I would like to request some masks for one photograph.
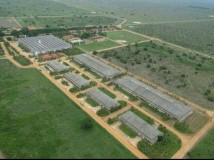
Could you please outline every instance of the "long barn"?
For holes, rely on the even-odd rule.
[[[119,116],[119,119],[126,125],[134,131],[141,137],[145,139],[151,143],[152,144],[156,143],[158,139],[159,136],[163,136],[163,133],[161,132],[153,126],[148,123],[144,120],[132,112],[130,111],[128,111]]]
[[[101,77],[105,78],[110,79],[116,76],[121,73],[120,71],[102,62],[95,58],[93,58],[93,57],[86,54],[79,54],[81,55],[77,55],[73,57],[75,61],[86,66],[92,70],[93,71],[100,75]]]
[[[128,76],[126,76],[122,78],[115,81],[116,84],[125,90],[138,97],[148,102],[154,107],[165,113],[174,118],[178,120],[178,121],[182,121],[187,118],[191,113],[192,115],[192,110],[191,108],[163,93],[149,86],[144,83],[133,78]]]
[[[72,48],[71,44],[68,43],[52,35],[45,35],[43,36],[29,37],[23,38],[19,38],[18,41],[20,45],[29,50],[29,51],[35,55],[41,54],[49,52],[61,51],[60,50]]]
[[[120,105],[115,99],[113,99],[104,93],[100,90],[99,89],[95,89],[93,90],[92,90],[87,93],[88,95],[89,96],[100,105],[109,111],[113,108],[114,108]]]

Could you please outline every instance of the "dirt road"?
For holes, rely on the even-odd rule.
[[[167,124],[166,124],[154,116],[140,108],[134,103],[129,101],[120,94],[117,93],[117,92],[110,88],[105,84],[96,79],[90,74],[86,72],[81,68],[80,68],[74,64],[69,62],[69,60],[61,59],[77,70],[81,73],[83,73],[87,76],[92,80],[96,82],[97,82],[98,86],[101,86],[113,93],[120,99],[126,101],[129,106],[132,106],[153,119],[158,123],[162,125],[167,129],[173,133],[178,137],[181,139],[182,145],[180,149],[173,157],[174,158],[180,158],[184,157],[187,152],[204,136],[213,125],[213,120],[205,125],[199,132],[192,137],[190,137],[177,131],[172,127]],[[76,103],[87,113],[98,123],[111,134],[127,148],[134,154],[139,158],[148,158],[136,148],[132,145],[120,134],[108,125],[103,119],[99,117],[92,111],[88,108],[83,106],[82,105],[79,100],[76,96],[72,94],[60,83],[59,83],[54,79],[47,73],[45,71],[41,71],[41,73],[45,76],[53,83],[58,87],[68,96]],[[13,45],[19,52],[28,58],[28,54],[24,52],[19,48],[17,46]],[[39,70],[41,70],[38,64],[32,62],[34,67],[38,69]],[[117,68],[122,69],[117,66],[115,67]],[[147,81],[147,83],[152,83],[148,81]],[[160,88],[158,87],[158,89],[162,89]],[[142,79],[142,77],[139,78]]]
[[[23,66],[14,60],[13,58],[9,53],[3,42],[0,43],[5,54],[5,57],[3,58],[5,58],[12,62],[16,67],[21,68],[32,68],[33,66],[32,65],[24,66]]]
[[[73,94],[70,93],[62,84],[58,82],[53,78],[46,72],[42,70],[41,69],[39,65],[32,61],[30,61],[34,64],[32,64],[36,69],[40,70],[42,74],[54,84],[62,91],[72,100],[84,111],[90,116],[100,125],[106,130],[114,137],[123,145],[129,150],[137,157],[141,159],[147,159],[148,157],[141,152],[126,140],[125,138],[112,128],[103,120],[92,111],[88,108],[83,106],[80,102],[78,98]],[[23,52],[20,48],[15,45],[14,46],[11,42],[11,45],[17,49],[20,53],[28,58],[27,53]],[[87,75],[86,73],[83,74]]]

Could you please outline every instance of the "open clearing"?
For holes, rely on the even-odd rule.
[[[214,143],[213,145],[214,139],[214,128],[212,128],[204,138],[186,155],[190,158],[193,159],[209,159],[214,157],[214,151],[213,153],[214,147]]]
[[[119,44],[115,42],[108,40],[104,40],[106,41],[98,42],[94,42],[90,44],[81,44],[79,47],[89,52],[96,51],[104,49],[106,49],[114,47],[119,46]]]
[[[5,28],[16,29],[21,28],[10,18],[0,18],[0,29],[1,27]]]
[[[10,0],[4,1],[6,0],[0,0],[0,7],[1,5],[0,11],[0,15],[5,17],[12,16],[16,17],[25,16],[47,16],[64,15],[62,16],[71,15],[84,15],[88,14],[88,11],[70,6],[64,5],[64,4],[52,1],[51,0],[51,4],[49,0],[18,0],[20,1],[14,0]]]
[[[56,0],[62,2],[71,6],[77,6],[82,8],[86,8],[89,10],[97,12],[97,13],[102,12],[103,14],[121,17],[127,19],[127,24],[133,24],[133,22],[141,22],[145,23],[156,22],[175,21],[186,20],[196,20],[205,19],[209,18],[208,15],[213,15],[213,10],[214,6],[211,0],[202,1],[196,0],[198,1],[174,0],[166,0],[162,1],[158,0],[131,0],[99,0],[99,4],[97,0],[83,0],[79,1],[75,0],[70,1],[66,0]],[[192,7],[195,5],[201,7]]]
[[[0,84],[0,98],[1,102],[0,107],[0,137],[2,137],[0,142],[1,150],[7,158],[66,158],[70,157],[75,158],[136,158],[100,126],[92,120],[93,126],[92,130],[85,130],[81,129],[81,125],[85,118],[89,118],[90,117],[86,114],[54,85],[44,77],[35,69],[19,69],[14,66],[8,60],[0,60]]]
[[[214,20],[209,20],[211,21],[192,22],[180,23],[176,23],[156,24],[152,24],[138,25],[131,28],[130,29],[137,32],[162,39],[176,44],[185,47],[195,50],[200,51],[207,53],[211,55],[214,55],[214,51],[213,53],[214,47],[214,34],[213,30],[214,26]]]
[[[100,26],[113,25],[119,23],[119,20],[116,18],[111,18],[104,16],[74,16],[72,17],[41,17],[23,18],[16,18],[21,25],[26,27],[29,26],[35,26],[38,28],[67,28],[76,27],[95,26]]]
[[[107,37],[110,39],[117,41],[126,41],[126,43],[133,43],[142,41],[147,40],[149,40],[146,37],[130,33],[131,32],[123,31],[114,31],[112,32],[107,32]]]
[[[214,109],[214,103],[211,98],[214,94],[214,60],[206,58],[187,52],[172,48],[167,45],[157,42],[147,42],[146,43],[138,44],[133,46],[129,46],[116,49],[109,51],[105,51],[98,54],[98,55],[115,64],[120,66],[125,69],[133,73],[143,77],[169,90],[170,91],[182,96],[200,105],[205,108]]]

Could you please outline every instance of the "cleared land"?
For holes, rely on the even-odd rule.
[[[196,22],[176,23],[157,24],[153,24],[139,25],[129,29],[131,29],[131,30],[151,36],[157,37],[167,41],[170,42],[192,49],[204,52],[209,54],[213,56],[214,54],[213,49],[214,51],[214,34],[213,30],[214,26],[214,20],[209,20],[211,21]]]
[[[74,16],[72,17],[41,17],[23,18],[16,18],[21,25],[26,27],[29,26],[34,26],[38,28],[67,28],[76,27],[95,26],[100,26],[113,25],[120,21],[116,19],[118,18],[113,18],[102,16]]]
[[[156,159],[154,158],[165,159],[165,158],[167,159],[171,158],[176,151],[181,147],[181,143],[179,139],[173,134],[165,129],[166,128],[160,127],[159,126],[159,130],[164,133],[163,139],[162,139],[154,144],[155,145],[150,145],[149,143],[144,140],[140,141],[138,144],[138,148],[150,158]]]
[[[191,150],[193,151],[190,151],[187,155],[189,158],[194,159],[209,159],[214,157],[214,151],[213,153],[214,149],[214,128],[212,129],[211,129],[207,135],[195,146],[196,147]]]
[[[81,125],[86,118],[90,118],[82,110],[67,97],[55,86],[51,83],[36,70],[34,69],[18,69],[6,60],[0,60],[0,84],[0,97],[1,101],[0,108],[0,136],[2,137],[0,143],[2,151],[7,158],[65,158],[69,157],[78,158],[136,158],[128,151],[108,133],[93,121],[92,122],[94,127],[89,130],[82,130]]]
[[[20,1],[14,0],[10,0],[4,1],[6,0],[0,0],[0,7],[1,5],[0,11],[0,15],[3,16],[15,16],[13,17],[20,16],[48,16],[53,15],[51,16],[60,15],[64,15],[62,16],[69,15],[83,15],[88,14],[88,11],[86,11],[82,9],[77,8],[65,5],[64,4],[48,0],[18,0]]]
[[[128,44],[133,43],[134,43],[146,40],[148,40],[147,38],[142,36],[138,35],[125,31],[115,31],[111,32],[107,32],[107,36],[108,38],[116,41],[121,42],[123,43],[124,40],[124,43],[130,43]]]
[[[212,99],[214,95],[214,60],[209,59],[187,52],[175,49],[161,43],[155,42],[146,42],[146,43],[115,49],[110,51],[106,51],[102,52],[98,55],[122,67],[131,72],[139,75],[158,84],[172,92],[180,95],[194,102],[199,104],[205,108],[213,109],[214,100]]]
[[[10,18],[0,18],[0,28],[3,27],[4,28],[8,28],[12,29],[15,28],[13,29],[21,28]]]
[[[109,48],[118,46],[120,45],[114,42],[109,40],[104,40],[106,41],[98,42],[94,42],[90,44],[83,44],[79,46],[81,48],[89,52],[96,51]]]
[[[213,15],[213,11],[214,5],[211,1],[202,1],[196,0],[198,1],[173,0],[175,1],[167,0],[162,1],[156,0],[143,0],[145,1],[139,0],[107,0],[109,1],[104,0],[100,0],[99,3],[95,0],[80,0],[82,1],[74,0],[70,1],[66,0],[56,0],[62,2],[71,6],[76,6],[88,9],[97,13],[101,12],[107,15],[118,16],[127,19],[127,25],[136,25],[132,22],[140,22],[145,23],[170,21],[189,20],[211,19],[208,15]]]

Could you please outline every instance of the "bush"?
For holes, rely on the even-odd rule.
[[[101,117],[105,117],[105,116],[109,115],[109,111],[107,111],[107,110],[103,108],[96,112],[97,115]]]
[[[118,121],[118,119],[116,118],[109,118],[107,122],[110,126],[111,125]]]
[[[93,123],[91,119],[89,118],[87,118],[82,122],[81,127],[83,130],[88,130],[93,128]]]

